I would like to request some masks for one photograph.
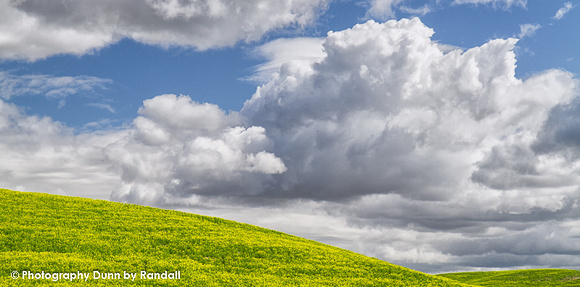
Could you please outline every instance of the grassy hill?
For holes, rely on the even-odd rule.
[[[576,270],[554,269],[536,269],[532,270],[519,270],[503,271],[481,272],[469,272],[442,274],[437,276],[449,278],[465,283],[480,286],[496,286],[500,287],[523,286],[536,286],[540,287],[549,286],[580,286],[580,271]]]
[[[36,193],[18,192],[0,189],[0,286],[123,286],[127,285],[150,286],[467,286],[450,279],[429,275],[341,249],[275,231],[221,219],[168,210],[97,200]],[[79,279],[81,273],[88,273],[89,280]],[[112,275],[113,279],[95,279],[108,274]],[[174,276],[181,279],[158,279]],[[141,279],[141,271],[148,272]],[[132,280],[131,273],[137,276]]]

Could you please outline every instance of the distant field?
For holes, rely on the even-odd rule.
[[[576,270],[554,269],[537,269],[533,270],[521,270],[485,272],[468,272],[443,274],[437,275],[468,284],[483,286],[499,286],[503,287],[518,286],[536,286],[540,287],[549,286],[580,286],[580,271]]]
[[[37,193],[18,192],[0,189],[0,286],[123,286],[127,285],[150,286],[468,286],[446,278],[429,275],[331,246],[259,227],[216,218],[180,212],[112,202]],[[89,274],[87,281],[79,279],[80,274]],[[95,279],[95,275],[100,277],[111,275],[113,279]],[[169,279],[172,275],[181,279]],[[142,279],[141,271],[146,272]]]

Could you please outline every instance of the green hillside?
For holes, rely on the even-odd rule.
[[[527,286],[535,286],[539,287],[550,286],[580,286],[580,271],[576,270],[554,269],[536,269],[532,270],[519,270],[503,271],[481,272],[473,272],[451,273],[437,275],[456,280],[464,283],[482,286],[514,287]]]
[[[18,192],[0,189],[0,286],[122,286],[126,285],[165,286],[467,286],[446,278],[425,274],[345,250],[263,228],[221,219],[168,210],[97,200],[36,193]],[[82,273],[88,274],[88,280],[80,279]],[[110,279],[94,278],[108,275],[114,277]],[[133,282],[131,273],[136,274]],[[141,279],[141,271],[146,272]]]

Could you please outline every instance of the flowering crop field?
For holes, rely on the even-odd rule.
[[[0,189],[0,286],[291,286],[469,286],[450,279],[426,274],[342,249],[267,229],[217,218],[169,210],[98,200]]]
[[[439,276],[453,279],[461,282],[483,286],[511,287],[528,286],[546,287],[551,286],[580,286],[580,271],[576,270],[556,269],[533,269],[527,270],[522,270],[497,271],[479,272],[468,272],[441,274]]]

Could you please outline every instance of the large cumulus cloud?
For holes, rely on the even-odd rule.
[[[243,127],[236,113],[228,115],[215,105],[195,103],[188,96],[162,95],[144,102],[143,108],[139,110],[140,116],[133,121],[134,128],[129,136],[107,147],[105,152],[110,161],[121,170],[123,185],[114,191],[110,198],[117,200],[155,204],[167,203],[176,198],[188,197],[194,194],[216,196],[225,195],[242,196],[259,192],[269,175],[283,173],[286,169],[284,163],[274,155],[266,151],[273,145],[264,133],[264,128],[257,126]]]
[[[292,62],[282,67],[275,79],[260,87],[255,95],[245,105],[242,113],[250,122],[264,127],[275,144],[274,153],[282,158],[290,169],[280,178],[281,186],[288,190],[288,196],[333,200],[370,194],[396,193],[406,197],[426,199],[446,199],[476,182],[494,188],[502,184],[494,173],[499,173],[508,180],[518,181],[517,174],[526,171],[531,178],[534,168],[525,164],[540,164],[530,147],[552,108],[559,104],[565,104],[574,96],[576,83],[569,73],[556,70],[548,71],[523,81],[515,77],[514,39],[496,40],[466,51],[457,50],[445,53],[430,38],[433,31],[416,19],[393,21],[382,24],[371,21],[340,32],[330,33],[323,44],[327,57],[307,69]],[[502,160],[510,162],[502,169],[498,168]],[[526,160],[525,151],[532,152]]]
[[[123,38],[130,38],[142,43],[160,45],[166,47],[175,45],[193,47],[202,50],[233,45],[239,41],[254,41],[260,39],[264,34],[273,30],[288,27],[302,27],[312,22],[327,5],[327,0],[310,1],[298,0],[278,1],[274,2],[261,0],[243,1],[221,0],[147,0],[113,1],[91,0],[72,1],[0,0],[0,58],[35,60],[57,54],[67,53],[81,55],[106,46]]]

